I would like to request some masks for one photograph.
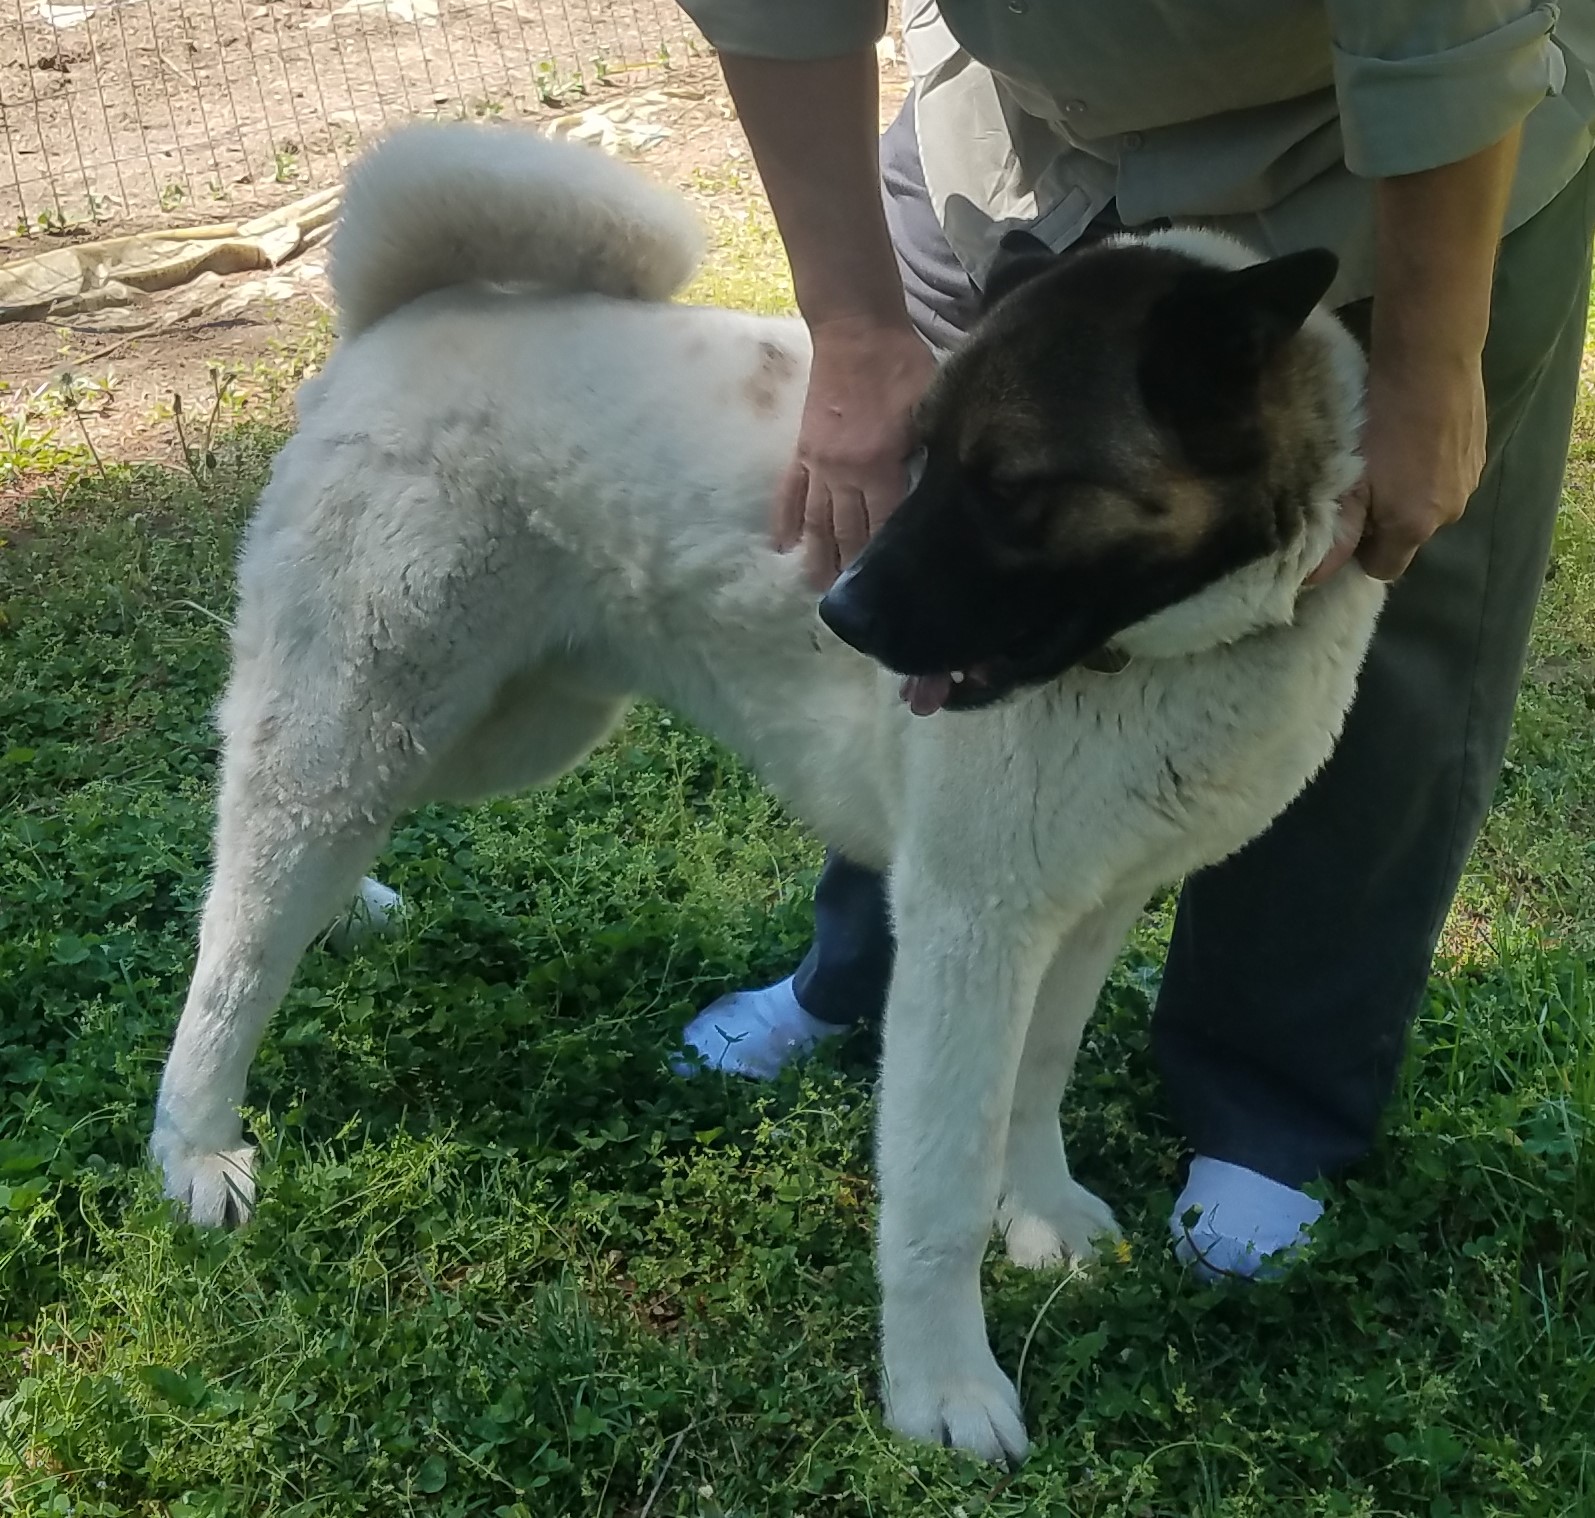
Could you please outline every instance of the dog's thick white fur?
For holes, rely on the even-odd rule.
[[[162,1084],[153,1145],[170,1193],[206,1224],[247,1216],[254,1186],[238,1113],[252,1056],[304,948],[348,900],[398,812],[427,800],[479,798],[551,781],[599,743],[637,692],[669,705],[730,745],[828,842],[889,873],[898,942],[879,1097],[879,1254],[888,1421],[900,1432],[994,1457],[1022,1455],[1027,1441],[1014,1388],[986,1343],[978,1269],[994,1219],[1022,1265],[1084,1257],[1116,1228],[1109,1208],[1070,1177],[1058,1116],[1083,1026],[1131,920],[1153,890],[1238,848],[1277,815],[1332,750],[1381,601],[1380,588],[1353,569],[1298,597],[1302,580],[1333,539],[1337,495],[1354,479],[1362,358],[1335,320],[1316,313],[1306,331],[1331,349],[1342,388],[1336,461],[1301,539],[1115,640],[1134,657],[1117,676],[1081,670],[982,712],[913,718],[890,676],[823,628],[798,560],[768,547],[766,510],[796,437],[809,349],[802,323],[662,303],[694,266],[699,234],[684,206],[598,154],[501,129],[433,127],[403,130],[366,160],[351,183],[333,265],[344,340],[325,371],[301,391],[299,431],[280,456],[242,549],[232,677],[219,717],[224,743],[215,861],[195,975]],[[1188,232],[1161,239],[1228,266],[1252,261],[1235,245]]]

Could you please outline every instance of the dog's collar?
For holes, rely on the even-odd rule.
[[[1077,660],[1075,667],[1106,676],[1112,676],[1123,672],[1134,660],[1134,656],[1109,640]],[[1298,590],[1296,599],[1297,605],[1318,586],[1303,584]]]

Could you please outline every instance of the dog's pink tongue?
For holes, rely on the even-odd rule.
[[[912,713],[916,716],[928,716],[940,710],[945,704],[951,692],[952,681],[949,673],[909,677],[903,683],[900,693],[910,706]]]

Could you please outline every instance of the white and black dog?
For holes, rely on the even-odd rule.
[[[401,130],[355,169],[332,262],[343,340],[324,373],[301,390],[299,429],[278,460],[242,547],[214,864],[194,979],[163,1079],[152,1145],[170,1192],[202,1223],[244,1220],[254,1192],[238,1111],[253,1055],[305,947],[347,900],[402,810],[437,799],[466,801],[549,782],[586,756],[637,693],[667,704],[731,746],[832,846],[888,874],[898,943],[879,1097],[879,1240],[887,1417],[898,1431],[994,1457],[1021,1457],[1027,1441],[1015,1390],[986,1341],[978,1268],[994,1222],[1021,1265],[1083,1256],[1116,1229],[1108,1207],[1070,1178],[1058,1113],[1087,1014],[1133,918],[1154,890],[1241,847],[1282,810],[1332,750],[1381,604],[1381,588],[1354,568],[1302,591],[1335,532],[1338,498],[1357,478],[1361,351],[1320,303],[1335,261],[1314,251],[1263,263],[1214,235],[1173,231],[1007,265],[979,328],[941,370],[918,413],[924,475],[849,572],[817,607],[798,560],[769,547],[766,509],[794,446],[809,354],[802,323],[669,303],[696,263],[700,235],[685,205],[599,154],[510,130],[447,126]]]

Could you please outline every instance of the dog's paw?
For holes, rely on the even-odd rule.
[[[210,1227],[237,1227],[247,1223],[252,1212],[255,1196],[254,1147],[244,1142],[224,1149],[204,1150],[191,1145],[172,1129],[158,1126],[151,1140],[151,1152],[163,1175],[165,1195],[179,1204],[195,1224]]]
[[[349,907],[324,933],[323,942],[336,954],[349,954],[374,937],[387,936],[397,931],[403,911],[403,901],[399,894],[370,876],[361,880],[355,896]]]
[[[1115,1244],[1123,1237],[1112,1212],[1106,1203],[1071,1178],[1064,1182],[1052,1204],[1044,1208],[1031,1205],[1016,1197],[1004,1201],[998,1218],[1010,1260],[1022,1268],[1036,1270],[1052,1268],[1070,1260],[1083,1264],[1096,1256],[1103,1247]]]
[[[903,1437],[958,1449],[988,1461],[1016,1466],[1026,1457],[1028,1442],[1017,1391],[988,1350],[973,1363],[930,1376],[889,1375],[884,1416],[889,1427]]]

